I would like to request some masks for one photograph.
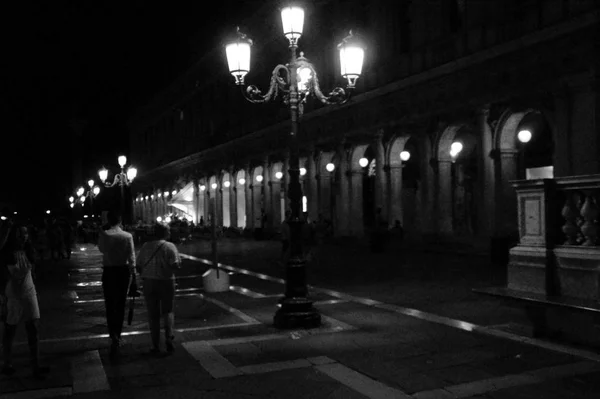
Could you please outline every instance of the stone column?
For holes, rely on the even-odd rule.
[[[333,220],[332,209],[333,204],[331,196],[332,192],[332,173],[325,170],[320,170],[318,175],[319,193],[319,211],[326,219]]]
[[[281,200],[282,185],[281,183],[283,179],[278,179],[273,173],[272,179],[270,183],[270,191],[271,195],[270,197],[271,203],[272,219],[271,228],[278,230],[280,225],[282,221],[282,217],[280,208],[281,206]]]
[[[452,164],[451,160],[442,159],[444,160],[438,160],[438,167],[437,171],[438,183],[437,188],[438,192],[437,199],[437,210],[438,230],[440,233],[451,234],[453,231],[453,210],[452,187],[452,183],[451,172]]]
[[[498,179],[497,188],[495,199],[496,204],[495,211],[495,234],[501,236],[508,236],[516,230],[518,225],[517,214],[517,199],[515,190],[510,182],[519,178],[518,177],[519,152],[515,149],[502,149],[498,154],[499,159],[496,161],[500,162],[499,173],[496,177]]]
[[[193,184],[194,189],[194,193],[193,197],[194,201],[193,206],[195,211],[195,215],[194,224],[197,225],[199,224],[200,216],[200,186],[198,179],[194,179]]]
[[[348,156],[343,139],[338,146],[337,151],[337,159],[339,159],[339,164],[336,171],[337,184],[336,187],[336,229],[335,233],[339,236],[350,236],[349,226],[350,227],[349,219],[351,218],[350,209],[350,205],[351,197],[349,189]]]
[[[306,160],[306,167],[307,173],[305,177],[305,182],[307,201],[307,206],[309,218],[314,221],[317,220],[319,212],[319,204],[317,180],[317,175],[318,173],[314,157],[314,152],[312,148],[309,149]]]
[[[490,156],[493,146],[493,135],[490,127],[488,123],[489,111],[488,106],[478,110],[477,119],[477,129],[480,137],[481,145],[481,149],[479,166],[481,171],[477,184],[476,202],[478,226],[478,236],[491,237],[494,230],[494,218],[489,216],[493,214],[495,200],[494,169],[493,160]]]
[[[351,203],[350,208],[350,227],[352,235],[359,237],[364,236],[363,202],[363,170],[350,170],[351,176],[350,187],[351,195],[350,199]]]
[[[204,220],[206,225],[210,219],[211,221],[212,215],[211,217],[210,199],[211,195],[210,190],[211,192],[210,183],[210,175],[205,178],[206,185],[205,183],[204,200]]]
[[[246,227],[250,229],[254,229],[254,216],[253,185],[253,178],[251,174],[251,169],[249,165],[247,165],[245,171],[245,178],[246,182],[244,186],[245,193],[246,217]]]
[[[281,190],[283,191],[283,195],[285,207],[285,211],[289,210],[289,200],[287,194],[288,190],[289,178],[289,152],[286,152],[283,163],[283,171],[282,169],[283,174]]]
[[[395,220],[399,220],[404,226],[404,220],[402,198],[402,184],[403,174],[402,176],[403,169],[401,165],[389,166],[389,172],[390,200],[389,215],[388,220],[390,225],[394,226]]]
[[[568,91],[565,89],[554,94],[554,122],[553,131],[555,143],[555,148],[561,148],[560,152],[555,150],[553,159],[554,167],[554,174],[556,177],[572,175],[573,163],[573,157],[570,133],[570,121],[572,116],[571,107],[571,100]]]
[[[215,176],[217,187],[214,191],[214,202],[216,209],[216,216],[217,226],[223,226],[223,204],[222,191],[224,188],[222,184],[221,175],[219,172],[215,172]]]
[[[383,137],[383,130],[380,129],[375,135],[375,139],[373,144],[375,152],[376,165],[375,190],[375,207],[381,207],[383,212],[387,212],[387,205],[385,199],[385,180],[384,167],[385,165],[384,148],[382,141]]]
[[[270,230],[273,223],[273,214],[271,196],[271,181],[275,178],[273,177],[269,165],[268,157],[265,157],[263,161],[263,172],[264,178],[263,183],[263,204],[265,213],[267,217],[266,223],[264,227],[266,230]]]
[[[237,203],[237,185],[235,172],[232,166],[229,170],[230,181],[229,194],[230,226],[238,228]]]

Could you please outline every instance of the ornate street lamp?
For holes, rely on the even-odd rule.
[[[94,214],[93,200],[100,192],[100,187],[96,186],[94,180],[91,179],[87,182],[90,189],[87,193],[83,187],[79,187],[76,193],[80,200],[83,206],[86,198],[90,198],[90,211],[93,218]]]
[[[281,10],[283,34],[289,40],[290,60],[286,65],[280,64],[273,69],[268,91],[264,95],[256,86],[251,85],[244,89],[245,77],[250,70],[252,40],[238,30],[236,39],[225,47],[230,74],[234,76],[236,85],[240,86],[243,96],[252,103],[262,103],[270,101],[280,96],[289,108],[291,120],[291,129],[289,137],[290,156],[289,171],[290,180],[287,192],[290,200],[291,216],[290,222],[291,240],[290,256],[286,268],[286,284],[285,295],[274,317],[274,325],[281,328],[314,327],[320,325],[321,317],[308,296],[306,280],[305,262],[302,246],[302,234],[304,222],[302,218],[302,191],[300,183],[299,148],[297,137],[299,120],[303,113],[303,105],[311,94],[325,104],[343,104],[349,100],[356,83],[362,72],[365,47],[357,37],[350,33],[338,47],[340,53],[341,75],[348,80],[345,88],[335,88],[328,95],[324,95],[320,88],[317,73],[314,67],[304,56],[302,51],[297,58],[298,41],[302,34],[304,23],[304,10],[297,6],[288,6]]]
[[[126,156],[122,155],[118,157],[118,161],[121,170],[120,173],[116,174],[112,183],[106,181],[108,177],[108,170],[104,167],[98,171],[99,176],[102,182],[109,188],[119,184],[121,197],[120,198],[120,213],[123,214],[124,210],[124,187],[130,185],[133,181],[137,175],[137,170],[134,166],[130,166],[125,173],[124,168],[127,162]]]

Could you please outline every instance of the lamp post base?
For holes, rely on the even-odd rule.
[[[276,328],[284,329],[305,328],[315,328],[321,326],[321,316],[317,310],[312,306],[313,302],[306,298],[284,298],[280,302],[280,307],[275,314],[273,321]]]

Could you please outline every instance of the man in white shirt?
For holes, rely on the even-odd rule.
[[[135,277],[135,251],[133,238],[131,234],[122,230],[121,225],[121,215],[111,211],[107,214],[109,229],[100,232],[98,246],[103,255],[103,268],[102,283],[105,301],[107,323],[110,337],[112,341],[110,355],[114,358],[118,353],[121,342],[121,335],[125,312],[127,294],[131,279]]]

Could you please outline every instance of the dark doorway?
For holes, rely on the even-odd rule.
[[[368,161],[367,166],[363,168],[363,218],[365,227],[372,228],[375,220],[375,199],[376,163],[374,151],[368,146],[364,156]]]

